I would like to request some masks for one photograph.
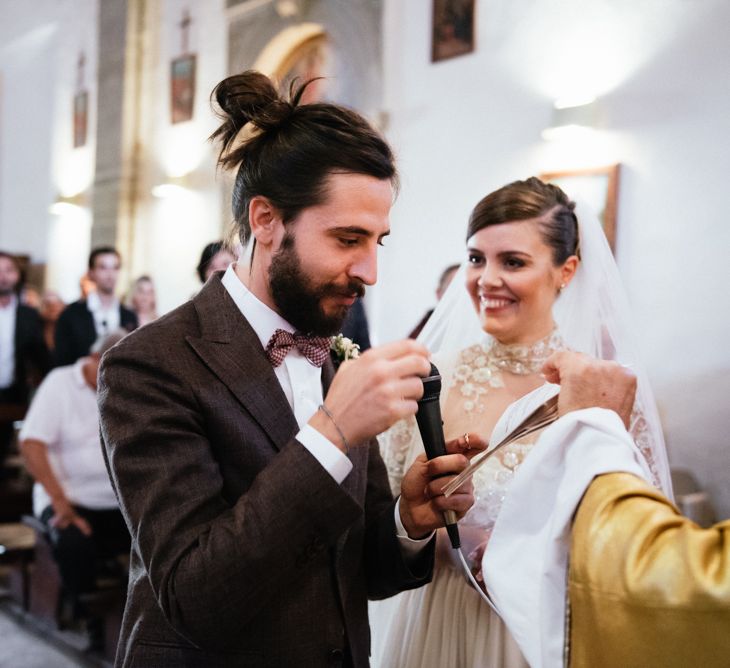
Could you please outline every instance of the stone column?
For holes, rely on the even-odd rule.
[[[91,241],[92,245],[113,245],[118,248],[128,268],[134,247],[134,232],[142,164],[141,155],[141,141],[142,91],[146,43],[149,39],[149,13],[156,0],[100,0],[98,22],[98,91],[97,136]]]

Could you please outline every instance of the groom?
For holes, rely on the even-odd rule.
[[[117,666],[368,666],[369,645],[367,598],[383,598],[430,581],[433,559],[432,532],[443,523],[442,511],[450,508],[461,516],[472,503],[471,491],[445,499],[434,477],[455,474],[467,465],[460,454],[415,463],[404,479],[400,499],[393,501],[375,436],[400,419],[414,414],[429,367],[426,349],[408,340],[369,350],[356,360],[343,362],[335,374],[329,355],[329,336],[337,331],[354,300],[376,280],[377,248],[388,232],[395,169],[390,148],[360,115],[331,104],[294,106],[290,118],[257,134],[238,172],[232,198],[240,238],[254,237],[252,266],[239,263],[213,276],[193,300],[125,339],[104,358],[99,383],[103,442],[111,478],[132,537],[130,584],[117,659]],[[246,73],[232,78],[240,90],[271,85],[260,74]]]

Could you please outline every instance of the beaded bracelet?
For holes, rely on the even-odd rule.
[[[318,408],[329,418],[337,431],[345,447],[345,454],[349,454],[350,448],[349,443],[346,438],[344,434],[336,422],[333,415],[327,408],[324,404],[320,404]]]

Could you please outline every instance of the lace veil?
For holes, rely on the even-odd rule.
[[[578,202],[575,211],[578,219],[581,261],[573,279],[556,300],[553,312],[559,331],[567,347],[601,359],[614,360],[631,368],[639,381],[630,430],[638,446],[646,456],[655,482],[668,497],[672,497],[671,480],[663,435],[654,398],[644,369],[640,363],[634,338],[629,306],[614,259],[598,219],[586,204]],[[418,338],[434,355],[443,356],[489,338],[482,330],[469,296],[464,287],[466,268],[463,264]]]

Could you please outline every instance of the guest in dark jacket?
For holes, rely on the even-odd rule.
[[[18,296],[21,280],[21,270],[16,258],[11,254],[0,251],[0,476],[2,476],[2,465],[13,437],[13,421],[22,418],[31,390],[39,384],[49,367],[48,353],[44,343],[42,324],[38,313],[35,309],[20,303]]]
[[[436,292],[436,297],[438,303],[446,291],[460,266],[459,264],[452,264],[445,268],[440,276]],[[434,311],[433,307],[427,311],[419,322],[409,334],[408,338],[416,339],[427,323]]]
[[[131,331],[139,325],[136,314],[122,305],[115,294],[115,290],[122,261],[117,250],[111,247],[97,247],[89,254],[88,275],[95,285],[95,289],[88,296],[69,305],[60,316],[56,325],[54,359],[56,367],[73,364],[76,360],[88,354],[91,347],[98,337],[120,328]]]

